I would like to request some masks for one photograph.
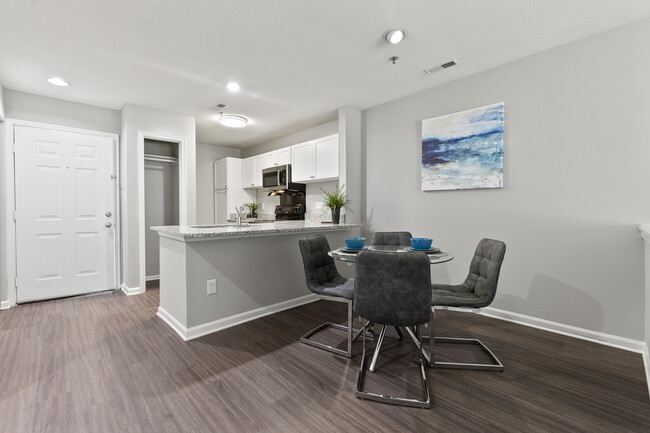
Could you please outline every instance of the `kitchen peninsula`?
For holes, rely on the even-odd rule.
[[[157,315],[173,328],[185,341],[260,317],[310,302],[315,298],[306,288],[304,272],[298,245],[298,238],[319,233],[325,234],[332,248],[344,245],[344,237],[359,236],[360,224],[325,224],[302,221],[285,221],[281,222],[242,225],[178,226],[160,226],[151,228],[160,234],[160,303]],[[341,273],[351,275],[352,269],[344,265],[338,265]],[[211,279],[217,293],[208,294]]]

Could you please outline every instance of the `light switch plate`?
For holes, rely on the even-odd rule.
[[[208,295],[212,295],[217,293],[217,284],[216,279],[212,279],[207,281],[207,293]]]

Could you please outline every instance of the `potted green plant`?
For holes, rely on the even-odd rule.
[[[340,189],[338,187],[332,192],[324,190],[322,187],[320,188],[323,193],[324,202],[327,207],[331,209],[332,223],[335,224],[339,224],[340,218],[340,212],[341,208],[349,209],[349,205],[350,201],[348,200],[344,191],[345,185],[342,185]]]
[[[257,210],[261,208],[261,203],[247,203],[243,205],[249,208],[249,213],[248,217],[253,218],[257,218]]]

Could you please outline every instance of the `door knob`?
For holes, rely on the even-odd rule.
[[[105,225],[105,227],[109,228],[113,226],[112,225],[110,222],[106,222]]]
[[[109,211],[108,210],[105,214],[106,217],[111,217],[112,215],[113,214]]]

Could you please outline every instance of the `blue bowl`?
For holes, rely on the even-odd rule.
[[[363,237],[352,237],[348,238],[344,238],[348,249],[355,250],[357,250],[363,248],[365,242],[365,238]]]
[[[427,250],[431,248],[432,243],[432,239],[428,238],[412,238],[410,239],[413,250],[414,249],[421,250]]]

